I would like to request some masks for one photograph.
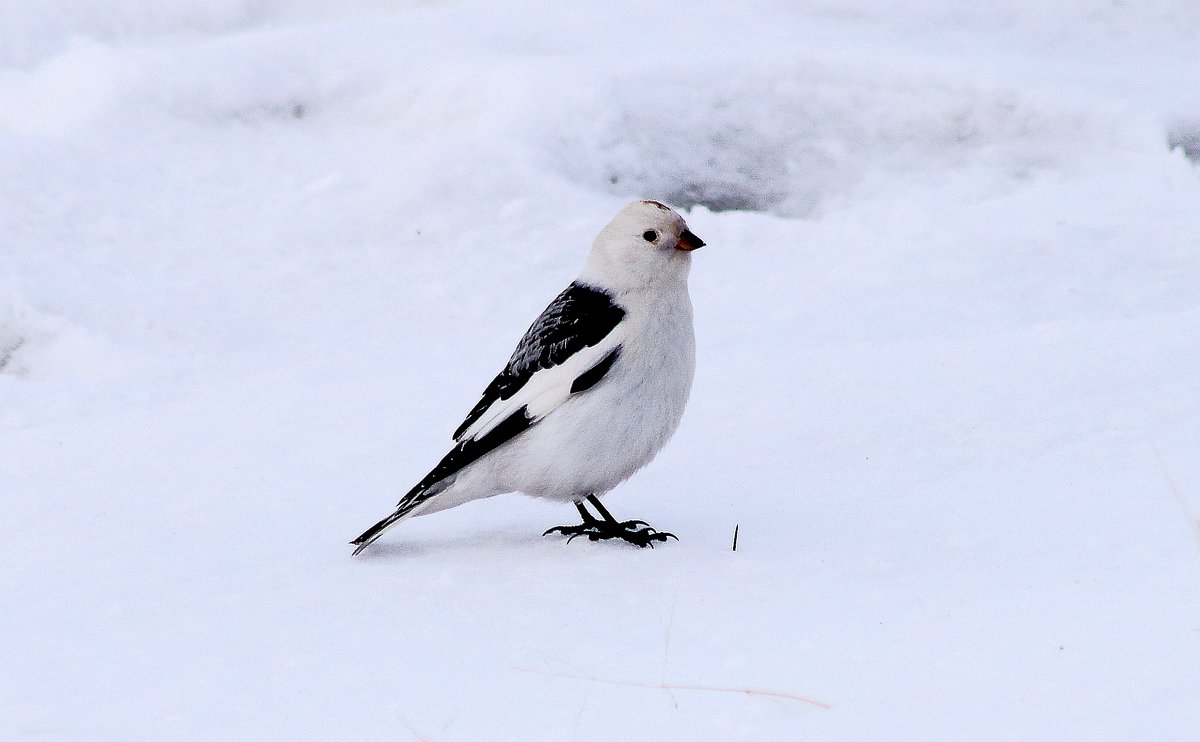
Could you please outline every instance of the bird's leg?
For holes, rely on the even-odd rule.
[[[638,526],[644,526],[649,528],[649,526],[645,521],[637,520],[618,522],[602,504],[600,500],[594,495],[590,495],[586,498],[593,506],[601,516],[606,521],[610,524],[619,525],[627,529],[634,529]]]
[[[558,533],[569,536],[568,542],[577,536],[593,534],[600,526],[602,521],[597,520],[585,507],[582,500],[573,502],[584,521],[581,524],[572,526],[557,526],[546,530],[542,535],[545,536],[554,533]]]
[[[671,533],[657,531],[644,521],[640,520],[632,520],[620,522],[604,507],[599,499],[593,494],[586,498],[604,519],[606,528],[610,530],[610,534],[600,538],[611,538],[616,537],[642,547],[649,545],[653,547],[653,541],[664,541],[668,538],[678,540],[677,536]]]
[[[543,534],[558,533],[568,536],[568,542],[579,536],[585,536],[592,541],[606,540],[617,538],[640,547],[652,546],[654,541],[664,541],[668,538],[679,539],[673,534],[656,531],[643,521],[635,520],[620,522],[603,506],[595,495],[585,497],[601,515],[602,520],[596,518],[587,510],[582,501],[576,501],[575,504],[583,519],[583,523],[575,526],[560,526],[549,529]]]

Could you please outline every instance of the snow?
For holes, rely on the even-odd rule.
[[[809,0],[728,4],[387,2],[17,0],[0,8],[0,739],[647,739],[1194,740],[1200,721],[1200,165],[1200,10],[1191,2]],[[627,199],[645,196],[673,201],[709,246],[696,254],[692,281],[699,351],[696,387],[680,432],[659,459],[606,500],[617,516],[643,519],[681,538],[653,551],[541,538],[544,528],[573,520],[570,508],[510,495],[408,522],[356,560],[347,544],[443,455],[452,432],[535,314],[573,277],[594,234]]]

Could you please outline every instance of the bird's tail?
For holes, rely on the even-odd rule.
[[[357,555],[381,536],[388,529],[412,515],[414,508],[407,508],[402,506],[393,513],[372,526],[349,543],[356,546],[353,555]]]
[[[356,556],[393,526],[410,517],[415,515],[436,495],[442,492],[453,483],[455,476],[443,477],[436,468],[400,500],[395,511],[372,526],[349,543],[357,547],[352,554]]]

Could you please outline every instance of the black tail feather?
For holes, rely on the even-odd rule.
[[[386,530],[397,522],[405,517],[411,509],[405,508],[401,508],[372,526],[356,538],[349,543],[357,547],[352,554],[356,556],[368,546],[380,537]]]
[[[450,451],[428,475],[401,499],[395,512],[374,525],[350,543],[357,546],[355,556],[377,539],[391,526],[403,519],[422,504],[448,487],[461,470],[530,427],[534,421],[527,413],[527,409],[523,406],[480,438],[463,441]]]

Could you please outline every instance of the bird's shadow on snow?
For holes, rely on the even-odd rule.
[[[496,530],[470,533],[442,539],[429,536],[412,538],[373,544],[354,558],[362,561],[418,559],[428,556],[443,558],[450,554],[467,555],[475,554],[494,558],[501,554],[523,555],[555,553],[565,550],[579,550],[592,554],[611,554],[615,552],[639,553],[649,550],[625,543],[590,544],[586,539],[579,539],[577,543],[569,543],[564,537]]]
[[[373,544],[355,558],[366,561],[417,558],[433,554],[444,555],[450,552],[467,553],[471,552],[526,551],[541,544],[551,545],[551,539],[542,537],[538,534],[515,534],[511,532],[498,530],[471,533],[443,539],[427,537]]]

